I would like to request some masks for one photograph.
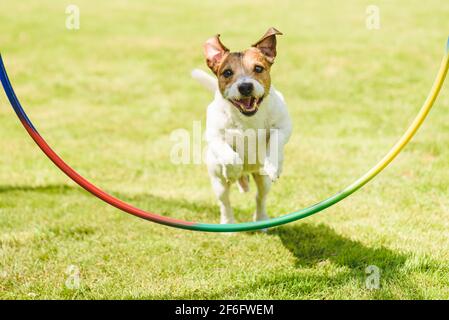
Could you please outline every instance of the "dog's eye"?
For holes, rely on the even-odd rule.
[[[223,73],[222,75],[226,78],[228,78],[232,76],[233,75],[233,71],[230,69],[226,69]]]
[[[257,65],[254,67],[254,71],[257,73],[262,73],[264,70],[265,69],[261,66]]]

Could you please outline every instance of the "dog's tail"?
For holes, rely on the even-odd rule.
[[[204,71],[199,69],[195,69],[191,72],[191,76],[207,89],[211,91],[211,92],[215,92],[218,88],[218,84],[216,79],[215,78]]]

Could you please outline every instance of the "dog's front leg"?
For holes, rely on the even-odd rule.
[[[243,164],[239,156],[229,145],[219,138],[218,138],[208,140],[207,160],[209,173],[213,190],[219,203],[220,209],[220,223],[225,224],[234,223],[234,218],[229,196],[231,183],[235,181],[241,177],[243,169]]]

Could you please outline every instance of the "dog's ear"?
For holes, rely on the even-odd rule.
[[[276,42],[277,44],[276,37],[278,35],[282,35],[282,32],[272,27],[271,27],[260,40],[253,45],[251,46],[258,48],[265,56],[270,63],[273,63],[277,53],[276,50]]]
[[[207,64],[211,70],[215,73],[217,73],[220,64],[222,60],[229,51],[229,49],[224,46],[220,40],[220,36],[219,34],[207,40],[204,45],[204,53],[206,58]]]

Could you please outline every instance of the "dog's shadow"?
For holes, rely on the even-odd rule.
[[[404,264],[406,257],[382,246],[374,248],[368,247],[358,241],[353,240],[337,233],[325,224],[321,224],[317,225],[304,223],[274,229],[270,234],[278,236],[281,240],[285,248],[292,252],[296,259],[295,263],[297,267],[308,267],[328,261],[339,266],[343,266],[352,269],[363,269],[370,265],[374,265],[382,269],[395,269]]]

